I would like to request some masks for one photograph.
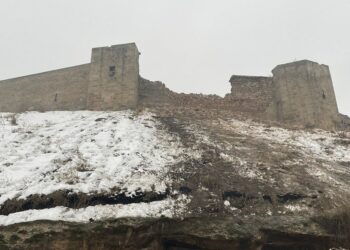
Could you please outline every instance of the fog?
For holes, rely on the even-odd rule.
[[[180,92],[213,93],[223,95],[230,91],[229,79],[232,74],[263,75],[271,76],[271,71],[276,65],[302,59],[308,59],[330,66],[340,112],[350,115],[350,0],[217,0],[73,0],[1,0],[0,7],[0,79],[4,79],[86,63],[90,61],[91,48],[135,41],[141,53],[140,62],[141,76],[151,80],[160,80],[173,90]]]

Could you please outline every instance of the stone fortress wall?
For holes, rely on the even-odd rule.
[[[334,90],[330,72],[328,66],[305,60],[281,65],[276,67],[272,70],[273,76],[273,103],[268,111],[271,115],[271,119],[282,121],[286,123],[296,124],[300,123],[311,127],[334,128],[339,121],[339,114]]]
[[[138,86],[139,70],[138,63],[139,53],[135,44],[123,44],[109,47],[95,48],[92,51],[91,63],[73,67],[37,74],[6,80],[0,82],[0,112],[21,112],[33,110],[40,111],[67,110],[116,110],[132,108],[136,108],[138,99]]]
[[[0,111],[5,112],[21,112],[31,110],[45,111],[48,110],[69,110],[86,109],[86,96],[87,84],[89,77],[89,64],[78,66],[27,76],[3,81],[0,82]]]
[[[125,45],[115,45],[110,47],[94,48],[92,51],[92,56],[90,68],[90,72],[87,91],[88,92],[87,101],[87,109],[92,110],[108,110],[135,109],[138,103],[139,68],[139,52],[135,44],[127,44]]]
[[[224,110],[245,115],[254,118],[280,122],[285,124],[329,129],[350,125],[350,119],[339,114],[330,73],[328,66],[305,60],[277,66],[272,72],[272,77],[249,76],[233,75],[230,80],[232,88],[230,93],[223,98],[216,95],[188,94],[176,93],[168,89],[163,83],[146,80],[139,76],[139,52],[135,44],[132,43],[92,49],[91,63],[82,65],[8,80],[0,81],[0,112],[20,112],[32,110],[42,111],[59,110],[113,110],[134,109],[140,107],[163,108],[176,108],[180,107],[192,110]]]
[[[233,75],[230,80],[232,88],[230,93],[223,98],[215,95],[185,94],[180,94],[170,91],[162,82],[153,82],[140,78],[140,89],[139,102],[141,106],[152,107],[186,107],[190,109],[201,109],[210,110],[214,109],[227,110],[254,118],[271,121],[275,121],[293,126],[314,128],[315,127],[327,129],[332,129],[344,127],[349,127],[350,121],[348,117],[339,114],[331,77],[328,66],[305,60],[277,66],[273,71],[273,77],[249,76]]]
[[[307,60],[303,60],[276,66],[272,71],[273,77],[232,76],[231,80],[232,90],[229,98],[243,108],[240,109],[263,119],[277,121],[292,125],[303,125],[306,127],[318,127],[328,129],[336,128],[339,124],[340,120],[337,104],[329,67]]]

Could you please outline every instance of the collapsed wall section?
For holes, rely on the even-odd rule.
[[[164,83],[157,81],[153,82],[149,80],[139,77],[139,105],[143,107],[154,107],[168,105],[174,105],[175,103],[175,99],[176,93],[167,88]]]
[[[166,87],[164,83],[157,81],[153,82],[140,77],[139,84],[139,106],[144,107],[166,109],[173,109],[182,108],[189,109],[195,111],[203,110],[209,112],[209,110],[225,110],[229,111],[233,110],[233,106],[231,102],[227,101],[226,99],[216,95],[193,94],[177,93],[172,91]]]
[[[87,84],[89,77],[90,64],[83,65],[36,74],[2,81],[0,81],[0,112],[21,112],[33,110],[38,111],[67,110],[79,110],[86,109],[86,102]]]
[[[272,101],[273,86],[271,77],[251,76],[233,75],[230,80],[231,86],[231,93],[225,97],[231,101],[234,106],[239,107],[240,111],[249,113],[261,116],[265,111]]]

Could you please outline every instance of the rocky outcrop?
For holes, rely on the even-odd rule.
[[[280,216],[268,219],[259,217],[241,218],[226,217],[212,218],[189,218],[181,220],[167,219],[122,219],[113,221],[93,222],[85,224],[42,221],[34,223],[19,224],[4,228],[0,228],[0,249],[42,249],[53,250],[74,249],[78,250],[97,249],[114,249],[137,250],[143,249],[156,250],[247,250],[273,249],[296,250],[302,249],[327,250],[340,244],[334,235],[329,234],[315,222],[311,222],[302,217],[294,218]]]

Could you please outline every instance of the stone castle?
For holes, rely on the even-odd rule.
[[[233,75],[230,80],[233,90],[223,98],[216,96],[209,96],[189,94],[178,94],[169,90],[161,82],[152,82],[140,77],[139,72],[139,52],[135,43],[107,47],[93,48],[90,63],[72,67],[6,80],[0,82],[0,112],[46,111],[63,110],[112,110],[135,109],[139,107],[187,106],[193,108],[220,109],[230,110],[242,113],[252,117],[289,124],[328,129],[333,129],[349,121],[339,114],[330,73],[328,66],[305,60],[279,65],[272,70],[273,77],[262,77]]]

